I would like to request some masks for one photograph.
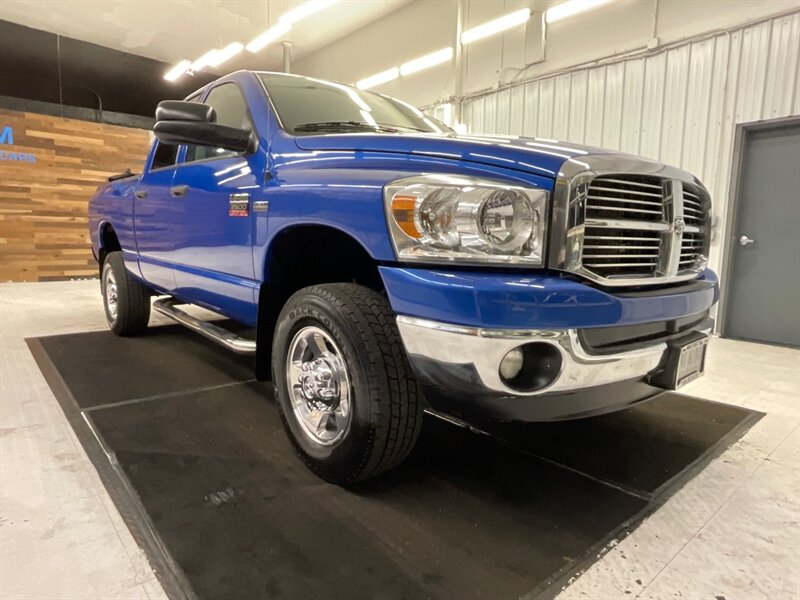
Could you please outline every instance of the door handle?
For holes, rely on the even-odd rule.
[[[147,197],[148,193],[149,192],[145,189],[139,189],[135,190],[134,194],[137,199],[143,199]]]
[[[742,235],[739,239],[739,242],[741,246],[745,246],[756,243],[756,241],[750,238],[746,235]]]
[[[182,197],[186,196],[189,190],[189,185],[180,185],[178,186],[174,186],[170,188],[171,195],[174,197]]]

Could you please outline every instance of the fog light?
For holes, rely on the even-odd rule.
[[[501,361],[499,369],[503,379],[507,380],[512,380],[519,375],[522,369],[524,361],[524,354],[520,348],[515,348],[508,352]]]
[[[553,383],[559,376],[562,365],[562,356],[556,345],[544,342],[530,342],[511,350],[502,360],[499,369],[502,381],[510,388],[517,391],[528,393],[544,389]]]

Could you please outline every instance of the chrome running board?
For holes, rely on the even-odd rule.
[[[236,353],[246,355],[254,355],[256,351],[256,342],[239,336],[210,322],[199,319],[177,308],[181,302],[173,298],[163,298],[153,302],[153,308],[158,312]]]

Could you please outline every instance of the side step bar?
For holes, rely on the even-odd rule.
[[[153,302],[153,308],[158,312],[238,354],[251,355],[256,354],[256,342],[241,337],[210,322],[204,321],[190,315],[177,307],[180,302],[173,298],[163,298]]]

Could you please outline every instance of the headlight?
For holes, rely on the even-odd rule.
[[[538,189],[504,184],[489,180],[443,175],[425,175],[395,181],[387,185],[384,192],[389,228],[399,260],[431,262],[457,262],[463,264],[499,263],[538,266],[543,265],[543,253],[548,192]]]

